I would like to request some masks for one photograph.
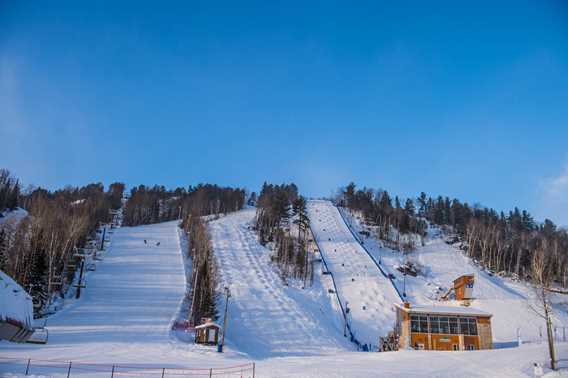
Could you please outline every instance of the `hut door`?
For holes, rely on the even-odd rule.
[[[208,342],[213,343],[215,343],[216,330],[212,329],[209,329],[208,332]]]

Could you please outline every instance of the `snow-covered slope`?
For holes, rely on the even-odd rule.
[[[16,345],[0,342],[0,356],[41,359],[60,359],[80,361],[96,361],[100,363],[124,363],[172,365],[201,367],[215,365],[215,355],[206,359],[187,359],[187,352],[195,348],[193,344],[185,344],[170,336],[171,323],[185,294],[185,277],[177,230],[177,221],[153,225],[115,229],[110,246],[104,256],[104,260],[98,263],[97,270],[89,274],[80,300],[67,303],[63,310],[48,319],[49,341],[48,345]]]
[[[270,262],[271,251],[259,244],[257,235],[251,228],[256,209],[246,209],[241,211],[227,215],[209,223],[209,227],[221,279],[219,287],[230,286],[231,293],[227,339],[229,347],[258,358],[275,356],[324,354],[346,350],[353,350],[353,346],[343,336],[342,322],[339,313],[331,307],[329,297],[320,285],[318,276],[313,287],[304,290],[286,286],[277,273],[277,267]],[[218,309],[223,310],[224,303],[220,299]]]
[[[400,299],[389,280],[384,277],[360,244],[356,241],[343,220],[336,207],[330,201],[314,200],[308,201],[307,208],[313,233],[324,257],[336,281],[339,296],[349,309],[348,317],[354,334],[357,340],[363,344],[377,345],[380,336],[384,336],[394,328],[395,314],[393,307],[393,303],[399,303]]]
[[[504,279],[490,274],[482,270],[458,248],[447,244],[438,228],[430,228],[423,247],[418,245],[415,251],[410,253],[407,258],[421,267],[422,273],[416,277],[406,276],[406,292],[410,303],[422,305],[460,305],[454,301],[444,302],[438,301],[438,297],[450,287],[454,279],[461,275],[474,273],[475,277],[474,294],[475,300],[471,303],[472,307],[492,313],[493,337],[497,344],[517,340],[518,330],[523,341],[540,341],[542,331],[545,338],[543,319],[532,310],[540,307],[536,300],[534,291],[529,285]],[[364,229],[359,218],[342,209],[342,214],[368,250],[382,266],[384,270],[396,277],[395,282],[402,292],[404,284],[403,275],[395,267],[404,263],[404,254],[385,247],[381,241],[376,239],[372,230],[370,238],[363,236],[358,232]],[[564,337],[562,327],[568,327],[568,314],[561,303],[556,303],[555,324],[559,329],[556,334],[560,340]],[[568,299],[556,295],[555,302],[568,301]],[[568,328],[565,335],[568,339]]]

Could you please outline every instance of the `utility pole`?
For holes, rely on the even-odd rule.
[[[552,328],[552,321],[551,317],[549,304],[547,300],[547,294],[544,287],[542,290],[542,297],[546,323],[549,352],[551,369],[555,371],[557,367],[556,352],[554,346],[554,340]]]
[[[405,265],[403,276],[403,297],[406,301],[406,267]]]
[[[225,297],[226,297],[224,313],[223,330],[222,334],[221,343],[218,348],[218,352],[222,353],[223,351],[224,344],[225,340],[225,336],[227,328],[228,314],[228,302],[231,295],[229,288],[226,285],[225,290]]]
[[[103,233],[101,241],[100,249],[101,251],[104,250],[104,245],[106,234],[106,227],[103,227]]]
[[[345,316],[344,321],[344,337],[347,337],[347,332],[348,314],[349,314],[348,301],[346,301],[345,304]]]
[[[84,268],[84,264],[85,262],[84,257],[81,261],[80,272],[79,279],[77,284],[75,287],[77,288],[76,293],[76,299],[78,299],[80,298],[81,288],[84,288],[85,286],[86,285],[82,285],[83,276]]]

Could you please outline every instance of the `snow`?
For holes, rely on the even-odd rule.
[[[93,361],[104,364],[123,363],[147,366],[179,366],[183,367],[228,365],[218,359],[213,351],[178,341],[171,333],[171,325],[185,294],[185,275],[176,221],[159,224],[135,227],[126,227],[115,229],[109,246],[96,270],[87,276],[86,285],[79,300],[68,302],[63,309],[48,319],[49,341],[47,345],[15,344],[0,341],[0,355],[4,358],[30,358],[42,360],[61,359],[77,361]],[[199,358],[188,359],[188,353],[195,349]],[[148,240],[148,245],[144,244],[143,239]]]
[[[28,329],[32,328],[33,322],[33,314],[32,299],[21,286],[16,283],[13,279],[0,270],[0,320],[5,320],[9,319],[18,321]]]
[[[270,257],[273,252],[259,244],[257,234],[251,229],[256,209],[246,209],[209,222],[209,228],[220,276],[219,293],[226,286],[230,287],[231,295],[226,340],[229,347],[238,350],[256,358],[265,358],[278,356],[307,355],[333,353],[344,350],[353,350],[353,346],[343,337],[343,324],[337,310],[333,308],[330,299],[319,282],[319,274],[314,286],[304,290],[284,285],[275,265],[271,264]],[[224,307],[224,297],[219,297],[218,308],[221,314]]]
[[[250,357],[256,358],[256,377],[290,377],[315,378],[388,376],[393,377],[532,377],[533,363],[547,364],[547,345],[537,341],[520,347],[470,352],[448,352],[408,351],[381,353],[354,352],[352,344],[343,339],[341,318],[333,297],[327,294],[326,276],[315,276],[314,286],[305,290],[284,286],[269,258],[271,251],[259,245],[253,231],[249,229],[255,210],[245,210],[210,222],[210,230],[222,280],[219,288],[228,283],[233,294],[230,301],[226,353],[217,353],[214,348],[183,343],[171,334],[171,323],[181,313],[186,286],[177,222],[115,229],[109,246],[96,270],[87,274],[87,286],[79,300],[67,302],[63,309],[49,319],[50,340],[47,345],[14,344],[0,341],[0,377],[23,377],[28,357],[32,359],[30,377],[67,377],[68,361],[73,361],[72,377],[109,377],[112,364],[131,366],[130,372],[118,369],[119,377],[160,376],[162,367],[206,368],[250,363]],[[568,343],[557,343],[558,356],[562,359],[568,354]],[[502,285],[523,294],[523,290],[508,282],[500,281],[497,286]],[[515,322],[518,307],[508,309],[508,321]],[[501,332],[495,324],[501,315],[498,310],[493,312],[494,333]],[[250,370],[243,374],[214,376],[251,377]],[[548,376],[566,376],[565,371],[552,374],[545,368]],[[101,373],[89,369],[95,369],[107,369]],[[166,370],[165,377],[175,377]],[[156,368],[152,372],[140,368]],[[337,269],[338,279],[343,274]],[[151,242],[144,246],[143,239]],[[382,250],[386,255],[394,253]],[[87,366],[80,363],[97,364]]]
[[[221,326],[213,322],[208,322],[206,323],[195,327],[195,329],[202,329],[211,327],[218,328],[219,328],[220,330]]]
[[[406,257],[421,268],[422,272],[416,277],[406,275],[406,292],[410,303],[414,306],[461,306],[457,301],[438,301],[438,297],[453,285],[453,280],[462,275],[474,273],[475,279],[473,294],[475,299],[471,301],[471,306],[477,309],[492,314],[492,328],[494,341],[497,346],[516,341],[519,333],[522,340],[535,342],[546,338],[544,320],[534,311],[541,308],[534,289],[529,284],[516,282],[493,275],[481,269],[457,247],[446,243],[440,230],[434,227],[430,227],[423,246],[420,245]],[[403,254],[388,248],[379,240],[374,237],[374,230],[362,225],[360,217],[342,209],[342,213],[357,236],[361,230],[370,231],[371,237],[358,236],[364,242],[364,246],[377,261],[381,261],[381,265],[384,270],[396,277],[394,281],[402,292],[404,285],[404,278],[402,273],[396,270],[396,266],[403,264],[405,258]],[[568,296],[552,295],[555,304],[554,321],[559,341],[564,339],[564,327],[568,328]]]
[[[335,279],[340,299],[349,309],[348,317],[355,337],[361,344],[377,345],[379,337],[384,336],[394,329],[395,314],[393,305],[401,301],[389,280],[383,276],[370,257],[355,239],[347,227],[338,210],[330,201],[320,200],[310,200],[307,204],[307,210],[314,236],[327,263]]]

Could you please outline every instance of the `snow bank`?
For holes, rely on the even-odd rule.
[[[16,321],[26,328],[32,328],[33,320],[33,315],[32,298],[15,281],[2,271],[0,271],[0,320],[5,321]]]

